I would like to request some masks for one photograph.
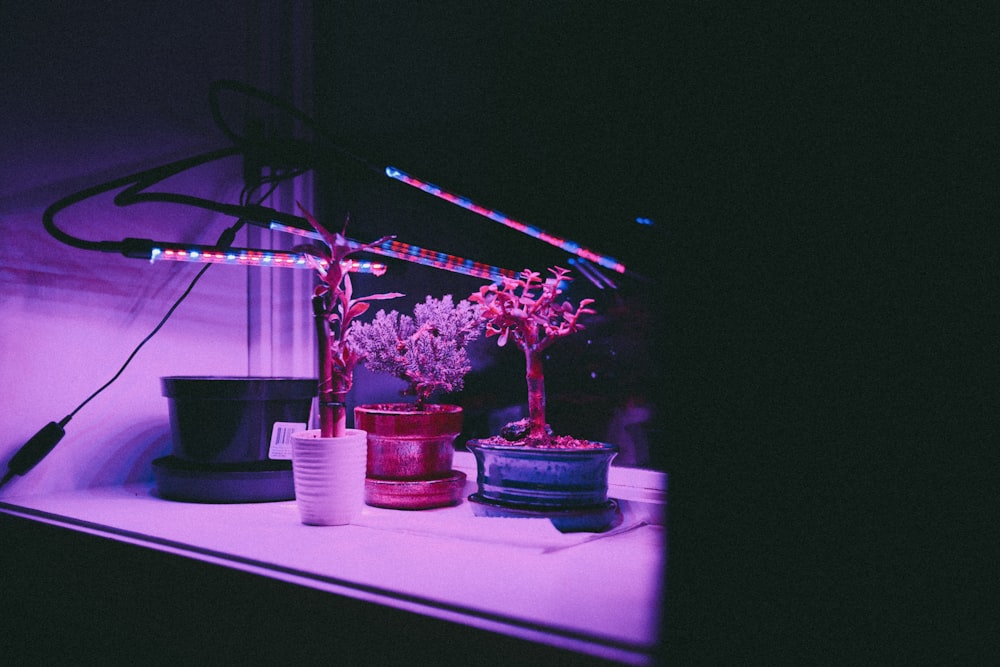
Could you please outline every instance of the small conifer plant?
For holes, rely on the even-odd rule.
[[[464,385],[464,377],[472,369],[465,347],[479,336],[483,327],[478,307],[464,299],[455,304],[450,294],[440,299],[427,296],[424,302],[415,305],[412,317],[395,311],[387,312],[381,309],[370,323],[354,322],[348,335],[349,342],[363,356],[365,366],[373,372],[389,374],[408,383],[402,394],[415,396],[413,411],[422,411],[434,393],[460,391]]]

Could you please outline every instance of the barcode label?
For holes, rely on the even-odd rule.
[[[293,432],[305,430],[307,424],[295,422],[275,422],[272,427],[272,431],[268,455],[270,459],[290,460],[292,458],[291,451],[291,436]]]

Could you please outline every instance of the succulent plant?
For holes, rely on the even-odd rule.
[[[458,391],[464,387],[464,377],[472,369],[465,347],[480,335],[482,327],[478,307],[465,300],[454,303],[451,294],[439,299],[427,296],[424,302],[415,305],[412,317],[395,311],[387,312],[381,309],[370,323],[353,322],[348,339],[364,358],[365,365],[370,371],[388,374],[404,380],[407,385],[402,394],[415,396],[414,410],[422,410],[433,393]]]
[[[496,336],[498,346],[503,347],[510,339],[521,349],[525,356],[528,393],[528,442],[545,442],[549,437],[545,415],[545,391],[542,352],[557,340],[584,328],[580,320],[583,315],[596,313],[588,307],[594,299],[584,299],[575,307],[567,300],[558,300],[562,293],[561,284],[571,280],[568,270],[557,266],[549,269],[551,276],[543,280],[540,274],[526,269],[515,278],[504,278],[501,282],[482,287],[468,299],[482,307],[480,315],[486,322],[486,337]]]

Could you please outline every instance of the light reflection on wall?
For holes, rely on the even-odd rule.
[[[41,231],[37,213],[26,212],[17,218],[19,228],[35,228],[4,243],[0,329],[2,364],[7,381],[0,386],[0,402],[5,406],[0,446],[4,460],[42,425],[65,415],[114,374],[137,344],[149,333],[194,276],[198,267],[180,264],[151,265],[60,246]],[[176,374],[245,374],[246,365],[246,270],[214,267],[160,333],[139,354],[121,378],[70,422],[64,442],[30,474],[8,486],[15,492],[36,492],[148,477],[149,471],[133,465],[149,449],[162,449],[167,431],[165,401],[159,394],[158,376]],[[126,221],[119,215],[105,217],[102,224],[87,223],[87,233],[112,238]]]
[[[138,12],[108,6],[98,16],[57,2],[22,7],[3,6],[9,63],[0,73],[3,90],[16,91],[0,109],[0,125],[9,130],[0,149],[0,220],[0,366],[5,380],[0,384],[0,460],[5,461],[45,423],[62,418],[115,373],[135,346],[148,334],[193,277],[198,267],[165,264],[153,266],[132,259],[82,251],[58,244],[42,230],[41,213],[50,204],[69,193],[223,143],[206,112],[208,83],[217,78],[242,76],[246,62],[240,9],[186,7],[189,21],[165,21],[161,11]],[[2,496],[40,493],[148,478],[151,472],[143,463],[163,450],[169,438],[165,399],[160,395],[158,377],[170,374],[242,374],[247,366],[246,270],[213,267],[189,298],[116,383],[70,421],[64,441],[30,473],[0,489]],[[69,208],[60,221],[81,238],[115,240],[152,231],[177,240],[212,242],[228,221],[197,210],[155,205],[115,208],[110,194]],[[178,177],[172,184],[208,198],[236,198],[242,186],[241,163],[237,159]],[[152,43],[171,44],[153,81],[140,54],[151,56]]]

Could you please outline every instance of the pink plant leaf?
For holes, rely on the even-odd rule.
[[[387,242],[392,240],[396,238],[396,235],[386,235],[375,241],[368,243],[360,244],[356,247],[354,251],[357,252],[364,251],[374,247],[378,247]]]
[[[370,304],[357,301],[351,305],[344,318],[345,322],[345,326],[351,322],[355,318],[359,316],[368,310],[370,306]]]
[[[296,201],[298,207],[312,227],[319,233],[330,248],[334,248],[337,244],[337,241],[333,233],[332,233],[324,226],[319,223],[310,211],[307,210],[300,202]]]
[[[388,293],[376,294],[359,297],[354,301],[361,301],[384,300],[397,298],[405,296],[403,293],[393,292]]]
[[[353,287],[349,272],[344,272],[342,280],[343,287],[341,291],[341,299],[344,304],[348,304],[352,302]]]

